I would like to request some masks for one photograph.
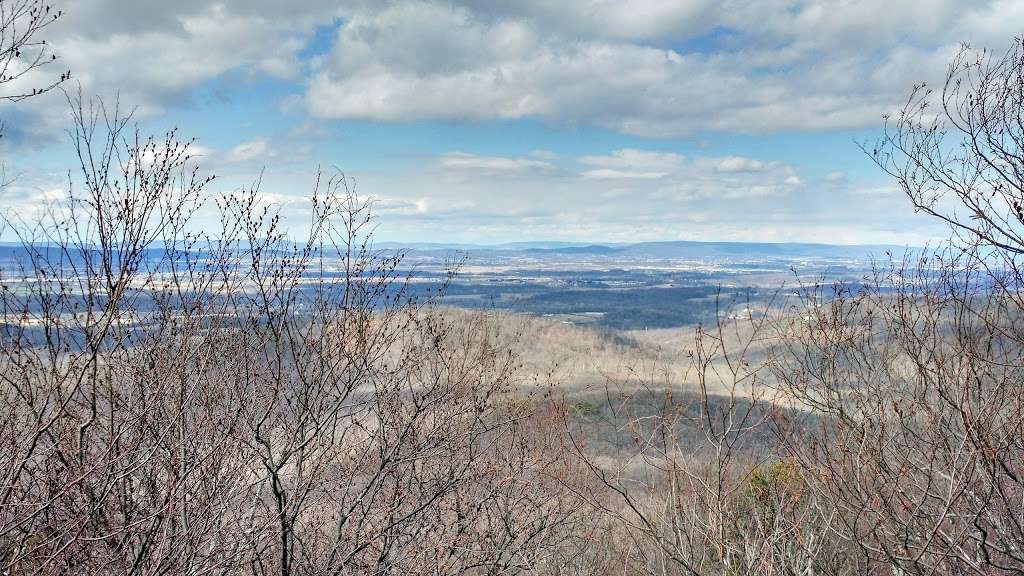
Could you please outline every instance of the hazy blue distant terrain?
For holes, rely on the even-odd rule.
[[[907,248],[894,246],[855,246],[719,242],[657,242],[633,244],[582,244],[538,242],[490,246],[380,243],[375,248],[386,255],[400,250],[405,253],[403,267],[414,273],[413,294],[434,294],[446,277],[446,267],[460,261],[459,273],[448,285],[444,302],[457,307],[504,309],[524,313],[553,317],[569,324],[592,323],[615,329],[665,328],[710,321],[726,306],[741,307],[746,301],[762,302],[784,288],[790,292],[802,282],[843,282],[855,286],[871,268],[873,259],[887,261],[890,256],[901,257]],[[0,244],[0,267],[8,280],[20,276],[19,268],[31,268],[31,261],[21,246]],[[59,262],[82,273],[82,255],[43,250],[37,255]],[[166,269],[170,259],[182,257],[151,249],[143,266],[153,269]]]
[[[446,303],[463,307],[492,307],[560,318],[567,323],[594,323],[617,329],[665,328],[710,321],[725,306],[741,307],[745,301],[762,302],[784,288],[790,291],[801,283],[841,282],[856,286],[876,261],[888,261],[890,256],[901,259],[908,247],[875,245],[866,246],[681,241],[628,244],[519,243],[493,246],[386,244],[385,249],[407,249],[407,263],[421,269],[421,279],[438,275],[445,263],[462,257],[464,265],[448,289]]]

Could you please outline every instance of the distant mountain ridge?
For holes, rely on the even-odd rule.
[[[518,254],[535,257],[558,256],[592,256],[694,260],[717,259],[853,259],[884,258],[889,254],[898,257],[908,252],[921,252],[919,247],[877,244],[847,245],[816,243],[767,243],[724,241],[695,241],[681,240],[632,243],[517,242],[491,245],[448,243],[417,243],[383,242],[375,243],[373,247],[380,250],[411,250],[433,255],[460,252],[472,256],[476,254],[514,255]],[[0,242],[0,261],[16,260],[26,255],[21,246],[10,242]],[[147,250],[147,259],[158,260],[166,254],[161,248],[154,247]],[[40,245],[36,248],[46,252],[57,251],[56,247]],[[73,250],[70,255],[73,260],[79,260],[82,256]],[[195,245],[194,250],[203,248]]]
[[[710,256],[725,257],[733,257],[754,255],[793,258],[862,258],[870,256],[882,256],[887,253],[900,254],[906,251],[917,249],[909,246],[885,245],[840,245],[817,243],[770,243],[669,241],[667,242],[648,242],[636,244],[623,249],[624,252],[655,255],[664,257],[705,258]]]
[[[382,248],[402,248],[433,251],[457,250],[471,252],[519,252],[529,255],[595,255],[690,259],[759,257],[764,258],[852,258],[861,259],[919,251],[919,247],[877,244],[851,245],[789,242],[777,243],[727,241],[695,241],[681,240],[629,243],[524,242],[488,245],[415,243],[383,243],[376,246]]]
[[[608,254],[620,252],[624,249],[605,245],[585,245],[583,246],[572,246],[545,248],[527,248],[521,251],[532,253],[550,253],[573,254]]]

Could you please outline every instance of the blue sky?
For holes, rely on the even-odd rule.
[[[918,243],[946,232],[912,212],[903,196],[855,146],[878,135],[882,114],[896,110],[914,82],[939,80],[960,42],[999,49],[1011,40],[1024,13],[1021,2],[755,0],[601,0],[486,2],[479,0],[306,1],[238,0],[224,2],[83,0],[63,6],[68,16],[47,32],[54,47],[86,95],[122,99],[145,132],[178,127],[184,137],[197,137],[202,168],[219,176],[212,193],[227,193],[263,175],[262,195],[286,216],[301,217],[316,167],[339,168],[358,182],[359,193],[377,198],[381,240],[494,243],[520,240],[629,241],[669,239]],[[5,208],[26,214],[61,196],[72,160],[66,136],[67,112],[61,94],[0,106],[8,133],[0,147],[7,174],[17,177],[0,195]]]

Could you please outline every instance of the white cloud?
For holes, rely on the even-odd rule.
[[[585,165],[612,169],[651,170],[665,172],[671,171],[681,167],[684,157],[676,153],[651,151],[632,149],[621,149],[606,155],[591,155],[580,157],[579,162]]]
[[[459,152],[451,152],[441,156],[440,163],[443,168],[450,170],[476,170],[494,172],[517,172],[535,170],[548,170],[554,168],[548,161],[523,158],[513,158],[490,156],[482,156]]]
[[[479,0],[397,0],[383,4],[366,0],[308,0],[297,5],[269,0],[187,0],[159,3],[116,0],[82,0],[66,7],[67,16],[48,32],[49,39],[87,93],[116,91],[143,116],[162,113],[205,82],[231,74],[240,79],[264,74],[304,86],[303,104],[315,117],[391,121],[432,119],[459,120],[535,118],[557,125],[591,124],[643,136],[682,136],[705,130],[757,133],[785,130],[825,130],[878,125],[879,115],[895,108],[913,81],[937,79],[959,41],[1001,48],[1018,32],[1014,16],[1024,13],[1021,3],[1013,0],[898,2],[879,0],[836,3],[825,0],[681,0],[677,2],[593,0],[486,2]],[[339,26],[326,52],[307,64],[300,56],[317,27]]]
[[[285,77],[297,71],[298,65],[285,63],[301,45],[281,37],[273,22],[261,17],[242,18],[231,13],[222,5],[215,5],[196,13],[180,15],[176,26],[137,34],[126,33],[97,37],[82,36],[69,29],[69,36],[56,38],[55,46],[86,92],[118,90],[125,101],[141,107],[141,113],[148,114],[162,111],[169,103],[184,96],[203,81],[214,78],[237,67],[250,66],[257,70]]]
[[[656,188],[643,191],[651,199],[669,202],[687,201],[700,198],[714,198],[720,200],[734,200],[784,195],[792,188],[801,186],[802,182],[794,168],[777,161],[766,161],[737,156],[717,157],[698,157],[688,160],[678,153],[630,149],[621,149],[605,155],[587,155],[578,159],[578,163],[592,168],[578,174],[585,180],[620,181],[620,185],[628,181],[657,181]],[[623,196],[626,192],[622,188],[601,194],[605,197]]]
[[[425,214],[430,209],[428,200],[421,198],[412,200],[408,200],[389,198],[375,198],[373,202],[373,209],[377,212],[383,212],[389,214]]]
[[[529,156],[542,160],[549,161],[553,161],[559,159],[559,155],[557,153],[547,150],[538,149],[532,150],[529,154]]]
[[[840,171],[832,171],[825,176],[824,180],[829,183],[833,184],[846,182],[848,178],[844,172]]]
[[[862,196],[884,196],[893,197],[902,196],[903,192],[898,186],[887,184],[882,185],[872,186],[859,186],[853,187],[850,191],[851,194]]]
[[[305,148],[282,145],[277,138],[308,142],[338,132],[324,119],[485,121],[497,119],[531,119],[556,128],[599,127],[640,136],[718,138],[702,132],[818,131],[879,125],[879,115],[898,106],[912,82],[939,77],[960,40],[998,49],[1017,33],[1024,6],[1015,0],[985,0],[977,2],[863,0],[837,3],[825,0],[589,0],[492,2],[481,0],[306,0],[298,4],[266,0],[143,2],[81,0],[66,5],[68,17],[47,35],[87,94],[120,92],[124,105],[137,107],[142,121],[217,92],[219,82],[245,86],[270,78],[289,87],[286,112],[293,130],[217,152],[199,151],[238,182],[252,181],[249,162],[279,152],[276,164],[316,155]],[[807,238],[827,228],[901,233],[912,228],[893,213],[905,208],[897,190],[860,181],[861,175],[802,178],[796,169],[766,157],[748,158],[720,152],[690,159],[631,138],[629,148],[575,158],[542,150],[511,156],[474,154],[427,147],[429,161],[420,173],[371,172],[361,180],[389,200],[381,206],[391,216],[434,235],[437,217],[483,237],[487,231],[562,237],[574,233],[599,238],[640,233],[664,238],[716,229],[713,235],[772,234]],[[10,141],[66,127],[64,108],[57,93],[0,110]],[[294,190],[299,179],[292,173],[275,181],[275,190]],[[543,138],[522,148],[556,146]],[[27,192],[18,202],[40,201]],[[53,181],[32,188],[50,190]],[[809,226],[809,213],[820,222]]]
[[[261,137],[240,144],[231,149],[226,156],[228,160],[234,162],[242,162],[265,158],[272,155],[270,148],[266,139]]]
[[[41,216],[47,213],[63,213],[66,208],[67,191],[65,187],[60,184],[60,177],[56,175],[44,180],[32,182],[22,182],[16,178],[12,183],[6,180],[1,181],[6,185],[0,185],[0,232],[6,232],[5,224],[9,222],[33,222]]]
[[[729,156],[718,161],[715,168],[718,172],[729,173],[759,172],[763,172],[773,167],[772,164],[748,158],[736,156]]]
[[[722,174],[713,169],[714,163],[694,158],[660,179],[567,178],[557,172],[541,171],[528,178],[496,178],[486,171],[468,170],[457,179],[429,178],[429,171],[374,176],[374,190],[395,202],[381,220],[380,238],[493,243],[524,238],[565,239],[588,241],[633,241],[681,238],[783,241],[820,241],[822,237],[845,242],[917,241],[927,236],[931,221],[914,217],[899,195],[855,195],[853,185],[824,194],[815,185],[791,184],[793,175],[782,169],[761,173]],[[414,208],[420,200],[426,200],[425,211]]]
[[[163,142],[155,141],[149,145],[143,146],[129,162],[129,167],[137,161],[139,166],[147,167],[166,160],[170,157],[179,158],[183,161],[193,161],[203,158],[208,158],[214,155],[213,151],[208,148],[192,142],[187,144],[187,149],[182,142],[172,143],[170,148]]]
[[[116,93],[126,108],[134,109],[136,120],[163,114],[170,106],[185,102],[200,84],[233,72],[243,79],[260,74],[286,80],[298,81],[304,70],[297,53],[307,44],[316,26],[332,21],[339,6],[326,0],[303,1],[302,9],[270,0],[234,0],[212,3],[202,0],[184,0],[173,2],[127,2],[123,0],[80,0],[63,4],[64,16],[44,32],[44,37],[61,60],[20,81],[30,86],[42,84],[40,77],[51,78],[70,68],[72,74],[71,90],[80,85],[86,95],[100,95],[110,99]],[[65,108],[57,93],[11,105],[0,105],[0,118],[11,119],[16,109],[29,127],[15,127],[8,136],[38,139],[42,132],[51,137],[66,126]],[[33,128],[44,122],[45,131]]]
[[[580,172],[580,176],[587,179],[658,179],[667,176],[667,172],[643,172],[613,169],[597,169]]]
[[[375,11],[353,11],[340,29],[331,52],[319,61],[306,95],[310,112],[323,117],[381,120],[538,118],[554,123],[590,123],[628,133],[649,136],[679,136],[705,129],[746,132],[851,128],[877,124],[882,113],[892,110],[913,81],[933,79],[942,72],[951,50],[962,40],[992,36],[991,2],[962,5],[948,1],[928,3],[865,1],[838,5],[820,0],[716,3],[702,0],[672,3],[648,1],[626,3],[606,1],[487,3],[469,0],[461,2],[397,2]]]

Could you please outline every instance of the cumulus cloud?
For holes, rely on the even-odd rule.
[[[301,10],[272,0],[234,0],[212,3],[202,0],[184,0],[173,2],[126,2],[122,0],[79,0],[64,6],[64,16],[45,31],[45,38],[61,61],[39,70],[32,76],[19,81],[31,85],[39,84],[40,76],[71,69],[74,89],[78,85],[86,95],[96,94],[110,98],[116,93],[123,104],[135,110],[136,120],[160,115],[171,107],[186,102],[196,87],[229,73],[238,73],[242,77],[258,75],[299,82],[304,71],[298,54],[308,43],[318,25],[331,22],[339,10],[334,2],[315,0],[303,2]],[[24,140],[56,135],[66,124],[65,111],[56,94],[23,102],[15,106],[0,104],[0,117],[11,122],[10,138]],[[45,131],[13,126],[21,123],[21,115],[28,126],[45,124]]]
[[[712,3],[700,0],[670,3],[650,2],[519,2],[498,4],[473,1],[392,3],[377,11],[354,11],[339,29],[331,52],[318,61],[306,97],[311,113],[324,117],[380,120],[541,118],[553,123],[588,122],[623,132],[647,136],[680,136],[706,129],[756,133],[783,130],[821,130],[875,125],[882,113],[892,110],[912,82],[940,75],[950,53],[961,40],[1007,40],[994,31],[993,2],[963,6],[951,1],[927,3],[868,1],[837,5],[822,0]]]
[[[912,82],[939,77],[960,40],[998,49],[1018,32],[1024,5],[1012,0],[901,2],[870,0],[837,3],[826,0],[630,0],[519,0],[501,3],[481,0],[307,0],[298,4],[267,0],[144,2],[81,0],[67,5],[67,16],[47,36],[86,94],[118,92],[142,121],[192,103],[196,89],[220,82],[270,81],[287,89],[257,96],[280,99],[291,132],[227,146],[204,157],[245,182],[250,164],[279,151],[278,160],[300,156],[300,146],[283,145],[277,138],[310,141],[332,134],[330,119],[394,122],[436,120],[459,122],[526,119],[558,128],[597,127],[641,137],[716,137],[705,132],[754,133],[816,131],[877,126],[880,114],[898,106]],[[424,223],[443,216],[474,234],[498,230],[560,236],[580,232],[595,238],[641,229],[650,236],[673,237],[672,226],[688,226],[686,234],[716,228],[716,238],[747,232],[814,234],[807,213],[836,227],[905,230],[890,215],[900,196],[862,180],[861,175],[809,177],[770,157],[748,158],[726,147],[692,158],[658,149],[658,144],[630,137],[619,150],[576,157],[562,149],[498,155],[429,147],[423,171],[399,175],[381,170],[362,179],[387,198],[389,216]],[[6,142],[29,141],[67,126],[58,94],[0,109],[0,119],[7,121]],[[293,190],[296,182],[281,179],[276,190]],[[855,196],[857,210],[836,199]],[[557,145],[541,140],[519,150]],[[25,192],[24,202],[45,200]]]
[[[730,156],[717,161],[715,168],[718,172],[729,173],[762,172],[771,168],[772,164],[748,158],[736,156]]]
[[[118,90],[125,100],[141,107],[141,114],[157,113],[173,102],[182,98],[202,82],[234,69],[243,67],[278,76],[287,76],[299,72],[293,57],[304,44],[296,38],[287,38],[288,30],[266,16],[234,14],[224,4],[213,4],[190,13],[181,13],[164,27],[128,31],[98,36],[82,35],[71,20],[64,26],[65,35],[58,35],[53,44],[86,92]],[[71,14],[90,8],[86,3]]]
[[[678,2],[593,0],[489,2],[478,0],[397,0],[393,2],[309,0],[296,6],[271,0],[187,0],[159,3],[112,0],[82,0],[67,8],[67,17],[48,33],[53,45],[87,92],[117,90],[143,114],[158,114],[185,99],[198,85],[226,74],[265,75],[302,86],[305,109],[315,117],[391,121],[422,120],[539,119],[557,125],[590,124],[644,136],[683,136],[706,130],[758,133],[786,130],[825,130],[876,125],[881,114],[895,108],[911,83],[940,76],[951,52],[961,40],[998,48],[1019,32],[1014,25],[1024,8],[1011,0],[904,2],[869,0],[836,4],[825,0],[682,0]],[[303,54],[317,30],[334,29],[323,53],[309,60]]]

